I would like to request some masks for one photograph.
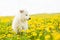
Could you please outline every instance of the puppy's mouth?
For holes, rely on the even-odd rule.
[[[27,21],[32,19],[30,18],[28,19],[27,20]]]
[[[30,17],[29,20],[31,19]]]
[[[27,19],[30,20],[31,20],[31,18]]]

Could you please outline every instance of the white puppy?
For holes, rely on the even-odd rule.
[[[28,25],[27,20],[31,19],[30,18],[27,11],[23,10],[18,11],[21,12],[17,14],[19,15],[16,15],[13,21],[12,25],[12,29],[17,33],[19,32],[20,29],[20,31],[23,30],[27,30],[28,29]]]

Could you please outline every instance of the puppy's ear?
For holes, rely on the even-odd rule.
[[[23,13],[24,11],[25,10],[20,10],[20,13]]]

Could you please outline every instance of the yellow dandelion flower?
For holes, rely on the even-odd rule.
[[[27,36],[27,38],[30,38],[32,36]]]
[[[39,32],[39,36],[42,36],[44,34],[40,33]]]
[[[60,38],[60,33],[56,32],[55,31],[52,35],[54,39],[55,40],[59,40]]]
[[[28,33],[30,33],[32,31],[28,29],[28,30],[25,31]]]
[[[6,37],[6,35],[4,34],[2,34],[2,38]]]
[[[0,38],[1,39],[2,39],[1,35]]]
[[[8,36],[9,38],[13,36],[12,34],[7,34],[7,38]]]
[[[47,32],[51,32],[52,31],[48,28],[46,28]]]
[[[46,35],[45,38],[46,39],[50,38],[50,35]]]
[[[39,40],[41,39],[37,39],[35,40]]]
[[[32,36],[37,36],[37,33],[36,32],[32,32]]]

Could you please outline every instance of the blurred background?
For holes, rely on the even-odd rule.
[[[30,14],[43,13],[50,13],[48,14],[55,13],[59,13],[60,11],[60,0],[0,0],[0,16],[13,16],[17,14],[18,12],[19,14],[19,10],[22,9],[27,10],[29,13]]]

